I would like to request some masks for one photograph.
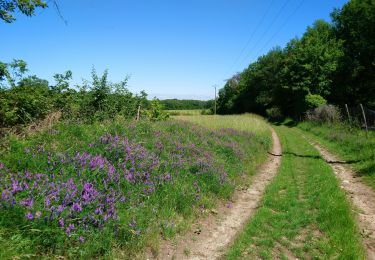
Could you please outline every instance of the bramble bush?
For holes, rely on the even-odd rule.
[[[126,118],[135,117],[139,105],[144,109],[148,108],[147,94],[142,90],[139,95],[131,93],[127,88],[128,77],[121,82],[115,83],[108,81],[108,71],[106,70],[100,77],[94,68],[92,70],[91,81],[85,81],[80,85],[75,88],[70,88],[70,81],[72,78],[72,71],[67,71],[62,74],[55,74],[54,77],[56,84],[50,87],[48,81],[39,78],[35,76],[23,77],[27,71],[26,62],[19,60],[15,60],[8,64],[4,63],[0,63],[0,128],[9,127],[25,124],[38,120],[42,120],[50,113],[58,111],[62,112],[62,118],[84,122],[91,122],[112,119],[118,116]],[[7,84],[1,83],[7,80]]]

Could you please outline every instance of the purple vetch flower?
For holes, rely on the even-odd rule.
[[[23,184],[23,188],[24,190],[28,190],[30,188],[28,184],[25,182]]]
[[[30,207],[28,208],[32,207],[34,202],[32,198],[28,198],[26,199],[25,199],[21,201],[20,200],[20,205],[27,207]]]
[[[85,238],[82,236],[80,236],[79,239],[80,242],[83,243],[85,242]]]
[[[18,180],[17,182],[16,180],[12,182],[12,192],[15,193],[18,191],[22,191],[22,187],[19,185]]]
[[[30,212],[29,211],[26,215],[26,217],[28,220],[32,220],[33,218],[33,214]]]
[[[109,177],[113,177],[112,176],[115,172],[115,168],[111,165],[109,165],[108,169],[108,173]]]
[[[57,212],[60,213],[64,211],[65,207],[63,205],[59,205],[57,209]]]
[[[155,144],[156,148],[161,151],[163,150],[164,146],[162,143],[163,142],[157,141]]]
[[[30,172],[27,170],[25,172],[25,178],[29,180],[30,180],[32,176]]]
[[[134,174],[130,171],[126,170],[125,169],[124,177],[128,182],[133,183],[135,182]]]
[[[69,224],[69,225],[66,230],[67,231],[65,231],[67,235],[70,235],[71,231],[75,229],[75,228],[74,224]]]
[[[5,167],[3,163],[0,162],[0,169],[3,169]]]
[[[64,218],[60,218],[62,219],[59,219],[58,224],[59,222],[60,227],[64,227]]]
[[[79,212],[82,211],[82,208],[80,204],[78,203],[73,203],[72,207],[70,208],[74,211],[75,211]]]
[[[10,196],[10,192],[9,191],[5,189],[5,190],[2,191],[2,200],[7,201],[5,200],[9,200]]]
[[[171,181],[172,177],[171,178],[171,174],[167,173],[164,175],[164,181]]]
[[[98,215],[103,213],[101,208],[99,207],[95,209],[95,214],[97,214]]]
[[[51,202],[49,198],[47,196],[44,201],[44,204],[47,209],[50,205],[51,203]]]

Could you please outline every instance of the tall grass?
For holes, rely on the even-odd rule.
[[[203,113],[207,113],[210,111],[206,109],[194,109],[192,110],[165,110],[165,112],[171,116],[180,116],[201,115]]]
[[[194,116],[178,116],[174,117],[175,119],[192,122],[212,129],[229,128],[235,129],[241,131],[250,132],[263,137],[270,147],[271,143],[271,134],[269,126],[267,122],[261,117],[257,115],[253,114],[245,114],[243,115],[216,115]]]

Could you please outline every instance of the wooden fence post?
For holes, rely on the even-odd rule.
[[[137,114],[136,121],[139,121],[140,117],[140,110],[141,106],[139,104]]]
[[[351,119],[349,111],[348,106],[346,103],[345,106],[348,118],[349,123],[351,124]]]
[[[363,106],[361,103],[360,105],[362,112],[363,117],[366,129],[366,138],[368,138],[368,129],[367,122]]]

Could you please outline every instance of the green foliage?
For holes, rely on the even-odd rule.
[[[306,31],[300,39],[293,39],[289,41],[285,48],[275,48],[248,66],[243,72],[232,77],[219,92],[218,107],[218,113],[224,114],[229,113],[255,112],[266,116],[275,108],[279,108],[282,115],[300,119],[307,110],[315,108],[325,100],[336,105],[342,106],[346,103],[354,105],[361,103],[371,106],[375,99],[375,68],[374,64],[375,56],[375,46],[374,42],[375,34],[375,1],[352,0],[333,13],[333,23],[328,23],[322,20],[318,20],[310,27]]]
[[[25,124],[35,120],[44,118],[48,113],[52,111],[53,101],[50,97],[50,91],[48,87],[48,82],[40,79],[35,76],[31,76],[23,79],[18,83],[18,85],[8,90],[0,90],[0,127],[17,125],[18,124]]]
[[[40,0],[1,0],[0,3],[0,19],[7,23],[11,23],[15,21],[16,19],[13,14],[14,12],[19,11],[23,14],[27,16],[33,16],[35,13],[35,9],[38,8],[46,8],[48,4],[44,1]]]
[[[206,109],[211,107],[212,105],[212,101],[193,100],[189,100],[169,99],[164,99],[166,100],[161,100],[159,101],[163,106],[165,110],[189,110]]]
[[[279,120],[283,118],[283,115],[280,108],[276,107],[272,107],[268,109],[266,109],[266,112],[269,119],[274,120]]]
[[[163,108],[162,104],[160,102],[157,98],[155,98],[150,102],[150,106],[146,113],[147,118],[153,121],[160,121],[165,120],[169,118],[169,114],[164,111]]]
[[[335,89],[331,98],[337,103],[347,103],[353,105],[360,103],[367,104],[375,100],[375,33],[375,0],[351,0],[340,9],[335,10],[332,15],[336,37],[343,40],[343,49],[344,55],[340,60],[340,64],[335,79]]]
[[[21,124],[26,124],[36,120],[43,120],[47,114],[57,111],[60,111],[65,119],[89,122],[100,120],[113,119],[118,116],[128,118],[136,116],[138,105],[145,109],[148,107],[147,95],[143,90],[140,94],[135,95],[126,88],[128,79],[127,77],[123,81],[116,83],[108,82],[108,71],[105,71],[102,76],[98,76],[94,67],[92,71],[92,82],[84,81],[83,86],[78,86],[78,90],[74,89],[70,87],[70,82],[73,76],[71,71],[67,71],[62,74],[55,74],[54,77],[56,84],[53,86],[49,86],[48,82],[35,76],[23,77],[27,70],[27,63],[21,60],[15,60],[10,63],[0,63],[0,83],[6,80],[7,84],[1,85],[0,92],[0,127],[10,127]]]
[[[306,106],[308,110],[314,109],[322,105],[324,105],[328,102],[321,96],[316,94],[310,94],[310,93],[305,96],[305,100]]]

